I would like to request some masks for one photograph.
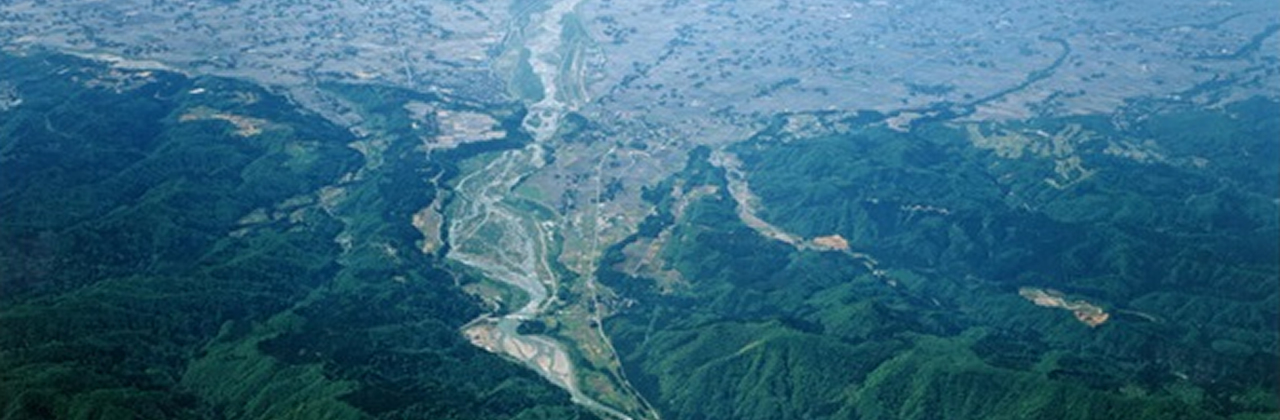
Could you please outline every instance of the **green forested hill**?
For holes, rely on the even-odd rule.
[[[1199,418],[1276,418],[1280,388],[1280,224],[1275,199],[1280,187],[1280,125],[1273,101],[1253,100],[1210,111],[1175,106],[1129,121],[1087,116],[996,124],[925,123],[904,134],[864,120],[846,121],[851,130],[805,137],[778,126],[723,151],[737,156],[764,220],[805,239],[837,234],[875,262],[848,253],[802,249],[766,237],[742,222],[723,169],[710,164],[711,149],[694,150],[684,170],[644,194],[658,209],[634,236],[608,250],[597,277],[629,303],[603,322],[632,384],[668,419]],[[322,89],[361,118],[361,139],[261,88],[230,80],[115,68],[61,55],[0,56],[6,107],[0,114],[0,414],[1,418],[592,418],[535,373],[468,344],[457,329],[480,313],[480,304],[457,287],[475,280],[441,266],[438,256],[418,253],[421,235],[409,222],[468,156],[521,144],[520,111],[385,88],[333,84]],[[426,155],[417,148],[434,127],[411,122],[407,101],[487,113],[507,125],[507,139]],[[1065,310],[1037,306],[1020,293],[1026,288],[1060,291],[1064,299],[1094,304],[1110,317],[1093,328]],[[660,243],[651,263],[679,274],[657,279],[632,271],[627,245]]]
[[[1038,120],[1004,126],[927,123],[908,134],[873,125],[819,137],[797,137],[775,129],[727,149],[739,157],[764,219],[804,238],[838,234],[849,241],[852,251],[870,253],[883,273],[871,273],[860,261],[842,253],[799,249],[765,237],[740,222],[722,170],[708,164],[708,150],[693,153],[685,170],[646,195],[660,207],[636,236],[612,249],[599,277],[635,303],[606,323],[632,380],[671,418],[746,419],[817,418],[925,419],[938,418],[1062,418],[1067,419],[1274,418],[1280,410],[1275,397],[1279,391],[1280,247],[1275,195],[1280,188],[1280,132],[1275,103],[1254,99],[1217,111],[1182,111],[1157,114],[1120,130],[1105,118]],[[660,263],[681,273],[684,287],[660,289],[656,280],[625,275],[626,245],[665,237]],[[1107,321],[1093,328],[1075,319],[1070,311],[1040,307],[1018,294],[1023,287],[1059,290],[1071,299],[1087,300],[1109,314]],[[672,187],[688,191],[699,185],[713,185],[717,192],[692,201],[677,219]],[[969,130],[989,138],[1008,133],[1033,133],[1004,141],[1029,141],[1019,155],[976,139]],[[1148,155],[1131,153],[1137,141]],[[1158,138],[1159,148],[1140,140]]]
[[[416,152],[400,103],[364,111],[384,116],[367,123],[386,143],[387,163],[373,168],[348,143],[358,140],[345,130],[294,108],[283,98],[248,84],[213,78],[190,79],[174,73],[119,69],[59,55],[0,56],[0,77],[21,101],[0,115],[0,418],[459,418],[587,418],[565,395],[528,371],[468,344],[456,329],[478,314],[478,307],[454,285],[466,281],[436,267],[434,257],[417,253],[418,234],[407,221],[435,197],[429,180],[458,157],[440,153],[432,163]],[[333,87],[355,105],[405,99],[405,93],[356,87]]]

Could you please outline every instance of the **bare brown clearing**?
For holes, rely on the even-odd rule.
[[[1084,300],[1067,300],[1065,294],[1059,291],[1051,289],[1042,289],[1030,287],[1019,288],[1019,295],[1038,306],[1064,309],[1072,311],[1076,319],[1092,327],[1096,327],[1108,321],[1110,315],[1101,308]]]

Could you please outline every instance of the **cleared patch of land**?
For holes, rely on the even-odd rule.
[[[190,110],[179,117],[180,122],[211,120],[225,121],[235,127],[235,135],[242,137],[251,137],[262,133],[264,128],[269,124],[268,121],[262,119],[237,115],[228,113],[220,112],[208,107],[201,107]]]
[[[1030,287],[1019,288],[1019,295],[1038,306],[1063,309],[1071,311],[1077,320],[1091,327],[1096,327],[1108,321],[1110,315],[1100,307],[1083,300],[1069,300],[1064,293],[1051,289],[1042,289]]]

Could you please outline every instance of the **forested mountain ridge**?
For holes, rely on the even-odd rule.
[[[819,136],[796,135],[777,126],[722,152],[695,151],[682,172],[646,193],[660,210],[642,225],[640,232],[612,249],[599,276],[633,302],[607,323],[631,376],[668,413],[681,418],[934,418],[941,413],[957,418],[1266,418],[1280,408],[1268,397],[1277,391],[1279,296],[1275,205],[1280,119],[1270,114],[1277,104],[1260,98],[1217,111],[1160,113],[1125,131],[1103,118],[1042,120],[999,126],[934,123],[903,133],[873,122]],[[1160,156],[1118,153],[1119,145],[1147,136],[1167,145]],[[748,202],[762,222],[743,217],[742,188],[750,188]],[[737,165],[720,165],[715,153],[732,155]],[[753,228],[753,224],[769,223],[782,234]]]
[[[433,97],[386,89],[333,86],[334,92],[382,117],[367,124],[383,147],[373,157],[349,131],[289,105],[284,98],[247,83],[215,78],[190,78],[173,72],[125,69],[57,54],[0,55],[0,74],[21,102],[0,114],[0,189],[0,267],[0,410],[5,418],[560,418],[591,417],[534,374],[469,344],[456,329],[478,314],[479,305],[456,285],[472,281],[444,270],[436,257],[417,252],[422,236],[407,222],[436,195],[430,180],[458,174],[452,162],[478,150],[460,150],[425,159],[403,109],[385,109],[394,100],[440,101]]]

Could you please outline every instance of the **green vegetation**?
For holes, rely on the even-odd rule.
[[[417,252],[410,216],[434,199],[433,177],[458,173],[453,162],[474,154],[522,143],[520,136],[428,156],[415,149],[432,127],[413,128],[402,104],[411,99],[459,109],[478,106],[398,91],[348,86],[329,86],[333,93],[357,107],[381,147],[364,158],[347,144],[361,140],[317,117],[296,111],[282,98],[243,83],[213,78],[189,79],[171,73],[112,70],[96,63],[54,55],[0,56],[0,78],[11,82],[23,99],[22,105],[0,114],[0,261],[6,271],[0,282],[0,409],[3,418],[591,418],[534,373],[468,344],[457,328],[479,314],[479,304],[456,287],[476,280],[446,271],[435,257]],[[501,107],[490,109],[510,127],[519,125],[520,113]],[[256,124],[261,131],[246,134],[236,122]]]
[[[529,61],[532,57],[530,51],[526,48],[521,48],[516,68],[509,83],[511,87],[513,95],[518,98],[527,103],[536,103],[542,101],[545,97],[545,88]]]
[[[908,134],[859,123],[852,132],[818,138],[794,138],[775,128],[728,149],[740,157],[752,190],[761,200],[761,217],[804,238],[838,234],[849,240],[853,251],[871,253],[885,274],[873,274],[858,260],[842,253],[806,251],[766,238],[741,223],[721,171],[707,163],[709,150],[694,151],[684,171],[644,195],[659,211],[643,223],[638,234],[610,250],[599,274],[600,280],[636,303],[605,322],[631,380],[669,418],[861,418],[884,419],[970,418],[1246,418],[1279,413],[1280,329],[1280,245],[1274,193],[1280,189],[1280,122],[1273,102],[1253,99],[1218,111],[1181,110],[1149,115],[1122,131],[1102,117],[1038,120],[979,130],[1059,133],[1076,124],[1092,137],[1078,137],[1072,153],[1092,175],[1061,174],[1068,155],[1029,153],[1015,160],[972,145],[964,127],[928,122]],[[690,285],[662,295],[652,281],[615,271],[627,243],[658,236],[666,229],[671,235],[661,255]],[[1020,286],[1058,289],[1104,307],[1113,317],[1095,329],[1077,321],[1070,312],[1038,307],[1017,294]],[[717,185],[719,192],[692,202],[677,221],[669,192],[679,183],[686,191],[700,185]],[[1163,161],[1122,155],[1109,145],[1156,138]]]
[[[742,223],[722,169],[709,164],[710,149],[694,149],[683,171],[642,194],[656,209],[634,236],[607,250],[596,277],[628,302],[604,322],[630,382],[667,418],[734,419],[851,418],[882,419],[987,418],[1135,419],[1274,418],[1280,411],[1280,271],[1276,191],[1280,191],[1280,103],[1255,98],[1215,111],[1137,101],[1120,114],[963,126],[939,121],[918,122],[910,133],[895,132],[867,119],[845,121],[852,131],[813,138],[793,138],[780,123],[724,151],[738,155],[763,219],[805,239],[838,234],[850,243],[851,253],[809,250],[766,238]],[[480,315],[483,304],[459,287],[500,287],[420,251],[411,216],[433,202],[469,157],[525,145],[522,109],[371,86],[327,85],[323,89],[362,118],[359,138],[255,86],[229,80],[117,69],[58,55],[0,56],[0,75],[22,101],[0,117],[0,405],[1,418],[592,418],[534,372],[468,344],[458,327]],[[412,101],[440,108],[487,113],[500,120],[509,137],[426,153],[418,146],[437,130],[430,113],[414,115],[404,105]],[[663,287],[620,271],[628,244],[662,238],[659,266],[679,272]],[[1019,294],[1020,287],[1051,289],[1098,306],[1111,316],[1095,328],[1080,322],[1068,311],[1037,306]],[[571,141],[595,141],[601,127],[572,113],[559,133]],[[548,318],[520,326],[527,333],[561,334],[574,325]],[[519,200],[520,209],[552,218],[549,209]],[[511,288],[503,297],[508,307],[528,298]],[[1006,142],[975,147],[975,135]],[[703,193],[685,203],[671,191]]]

